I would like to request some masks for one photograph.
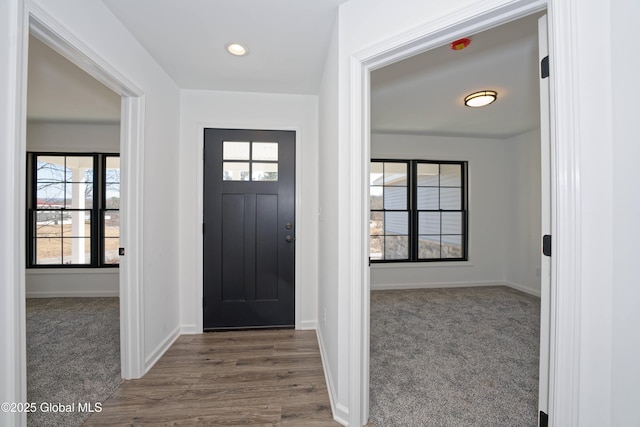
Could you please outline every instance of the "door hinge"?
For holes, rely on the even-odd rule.
[[[548,427],[548,416],[545,412],[541,411],[540,412],[539,427]]]
[[[541,61],[541,78],[543,79],[549,77],[549,56],[545,56]]]
[[[543,238],[543,254],[546,256],[550,257],[552,253],[552,247],[551,249],[552,241],[552,236],[550,235],[544,235]]]

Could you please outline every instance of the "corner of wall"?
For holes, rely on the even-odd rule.
[[[330,365],[327,363],[328,357],[322,334],[321,328],[316,328],[316,333],[325,376],[325,380],[327,384],[328,391],[333,417],[335,421],[345,426],[348,426],[349,414],[349,409],[338,401],[336,389],[333,382]]]

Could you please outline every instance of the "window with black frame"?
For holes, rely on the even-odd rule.
[[[438,261],[463,261],[467,259],[467,221],[466,162],[458,161],[454,162],[418,160],[372,160],[370,167],[370,261],[375,262],[415,262]]]
[[[28,154],[27,203],[27,263],[30,268],[43,267],[89,267],[118,266],[119,258],[113,256],[114,244],[116,256],[119,243],[119,200],[120,172],[118,155],[86,153],[29,153]]]

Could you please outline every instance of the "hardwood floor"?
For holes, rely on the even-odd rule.
[[[340,426],[333,420],[315,331],[274,330],[218,332],[181,336],[158,362],[142,379],[126,381],[103,405],[103,412],[95,413],[82,425],[87,426],[160,426],[165,425],[180,426],[191,425],[226,426]]]

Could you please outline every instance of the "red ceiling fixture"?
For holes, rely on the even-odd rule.
[[[450,44],[451,51],[452,50],[457,51],[462,50],[469,46],[470,42],[471,44],[471,39],[467,38],[462,38],[460,39],[455,41]]]

